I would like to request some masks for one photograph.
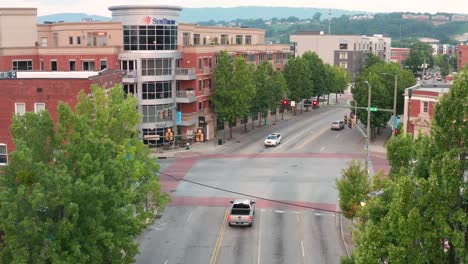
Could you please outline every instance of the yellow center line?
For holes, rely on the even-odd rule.
[[[304,144],[302,144],[295,149],[301,149],[306,145],[312,141],[316,139],[320,136],[326,131],[330,129],[326,127],[316,133],[311,137],[307,140],[302,143]]]
[[[214,248],[213,251],[212,256],[211,254],[210,264],[214,264],[216,263],[216,259],[219,252],[220,246],[221,246],[224,233],[227,223],[228,209],[227,211],[226,209],[223,222]]]

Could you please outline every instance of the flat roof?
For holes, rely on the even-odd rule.
[[[19,79],[47,79],[51,78],[56,79],[87,79],[90,77],[94,76],[99,75],[99,71],[40,71],[36,72],[32,71],[17,71],[16,74],[16,78]]]
[[[112,6],[108,7],[108,10],[112,11],[119,10],[141,9],[157,9],[176,10],[181,11],[182,9],[183,8],[178,6],[160,5],[120,5],[116,6]]]

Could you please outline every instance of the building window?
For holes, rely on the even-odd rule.
[[[248,55],[249,57],[249,61],[251,61],[251,62],[255,60],[255,54],[250,54]]]
[[[56,71],[58,70],[57,61],[55,60],[54,60],[50,61],[51,72],[52,71]]]
[[[248,117],[245,117],[240,120],[241,124],[241,125],[248,124]]]
[[[212,89],[212,79],[208,79],[208,88],[211,89]]]
[[[87,46],[96,47],[102,46],[106,46],[107,44],[107,32],[88,32],[87,37]]]
[[[199,80],[198,83],[198,90],[201,91],[202,91],[203,85],[203,80]]]
[[[261,63],[264,59],[264,55],[265,54],[261,53],[258,55],[259,63]]]
[[[252,36],[250,35],[246,35],[245,38],[245,44],[247,45],[251,45],[252,43],[251,44],[252,40]]]
[[[189,46],[190,44],[190,33],[186,32],[184,32],[183,35],[183,45],[185,46]]]
[[[48,38],[44,37],[42,37],[41,40],[41,47],[47,47],[48,45]]]
[[[429,102],[425,101],[423,103],[423,113],[428,113],[429,111]]]
[[[107,60],[100,60],[100,70],[103,70],[107,68]]]
[[[347,62],[339,62],[339,67],[344,68],[342,69],[347,69]]]
[[[172,75],[172,59],[168,58],[163,58],[161,59],[142,59],[142,75],[145,76],[155,76],[168,75]]]
[[[73,45],[73,38],[71,35],[69,38],[69,45]]]
[[[141,25],[137,26],[134,25],[130,26],[123,26],[124,50],[177,50],[177,26],[173,25]]]
[[[194,34],[194,45],[200,45],[200,34]]]
[[[201,69],[202,69],[203,65],[203,60],[204,59],[200,58],[198,60],[198,68]]]
[[[253,113],[252,114],[252,121],[258,121],[258,116],[259,116],[257,112]]]
[[[171,81],[159,81],[155,82],[146,82],[142,83],[142,99],[146,100],[163,99],[168,98],[172,98],[172,88]]]
[[[58,33],[56,32],[53,33],[54,47],[58,47]]]
[[[44,69],[44,62],[41,58],[40,63],[40,70],[43,71]]]
[[[228,35],[224,34],[222,34],[221,37],[221,45],[225,45],[229,44],[228,41]]]
[[[236,45],[242,45],[243,36],[241,35],[236,35]]]
[[[71,71],[75,71],[76,69],[76,61],[72,60],[70,60],[69,63],[69,70]]]
[[[344,52],[340,52],[339,55],[339,59],[342,60],[347,60],[348,58],[348,53]]]
[[[0,165],[6,165],[7,163],[7,148],[6,144],[0,144]]]
[[[212,67],[212,60],[211,56],[208,60],[208,65],[211,70]]]
[[[267,60],[272,60],[273,58],[273,54],[271,53],[267,53]]]
[[[142,105],[142,121],[143,123],[147,123],[162,122],[166,120],[172,120],[172,105],[170,104],[166,104],[162,105]]]
[[[203,111],[203,104],[204,103],[200,102],[198,104],[198,109],[200,112]]]
[[[123,90],[125,94],[125,95],[132,94],[134,97],[137,93],[137,88],[135,84],[133,83],[126,83],[128,84],[123,84]]]
[[[18,116],[23,116],[25,113],[26,112],[25,103],[15,103],[15,114]]]
[[[81,37],[79,36],[77,36],[77,45],[81,45]]]
[[[40,113],[38,112],[44,111],[46,110],[45,105],[45,103],[35,103],[34,105],[35,109],[35,113]]]
[[[339,49],[342,50],[347,50],[348,48],[348,44],[346,43],[340,43],[339,45]]]
[[[32,60],[24,60],[22,61],[13,61],[12,64],[12,70],[15,71],[32,71]]]
[[[275,57],[275,63],[280,63],[281,61],[281,54],[279,53],[277,53]]]
[[[95,62],[93,61],[82,61],[82,70],[85,71],[94,71],[95,69]]]

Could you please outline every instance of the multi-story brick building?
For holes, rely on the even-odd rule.
[[[458,46],[458,67],[459,71],[466,65],[468,64],[468,45],[467,45],[462,44]]]
[[[181,8],[168,6],[116,6],[108,8],[112,13],[112,22],[51,23],[36,25],[37,12],[35,8],[19,9],[0,9],[0,71],[40,71],[44,72],[63,71],[94,71],[106,68],[123,71],[122,86],[125,92],[138,98],[138,110],[142,116],[142,120],[138,127],[140,138],[146,143],[158,144],[164,141],[163,135],[169,128],[182,138],[186,138],[200,130],[205,134],[204,139],[212,139],[216,129],[223,130],[225,124],[217,120],[211,110],[210,97],[215,90],[213,75],[219,53],[224,50],[229,52],[233,57],[242,56],[249,62],[257,64],[264,60],[270,61],[276,69],[281,69],[285,64],[290,53],[289,45],[273,45],[265,44],[265,31],[261,29],[209,27],[179,23],[178,18]],[[13,25],[7,42],[2,32]],[[147,135],[160,135],[159,140],[147,140]],[[68,89],[70,97],[76,97],[77,91]],[[0,111],[0,116],[9,116],[13,113]],[[10,81],[22,84],[19,79]],[[20,45],[16,45],[15,38]]]
[[[405,97],[403,124],[403,133],[412,133],[416,139],[420,133],[428,135],[430,133],[431,121],[434,115],[435,106],[438,102],[440,97],[446,93],[448,93],[451,85],[445,84],[429,85],[431,86],[418,84],[405,90],[404,99]],[[412,89],[411,96],[409,90]]]
[[[391,50],[391,54],[390,61],[398,63],[403,66],[405,63],[405,62],[409,57],[411,49],[407,48],[400,48],[392,47]]]
[[[290,36],[290,40],[294,43],[296,54],[300,56],[307,51],[315,52],[325,63],[342,67],[348,70],[353,81],[356,75],[366,65],[366,54],[371,53],[377,55],[387,62],[390,61],[390,55],[391,39],[380,35],[369,36],[347,35],[328,35],[323,32],[302,32]]]

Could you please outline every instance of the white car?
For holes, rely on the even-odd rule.
[[[276,146],[281,143],[281,135],[278,133],[272,133],[267,136],[264,142],[265,146]]]

